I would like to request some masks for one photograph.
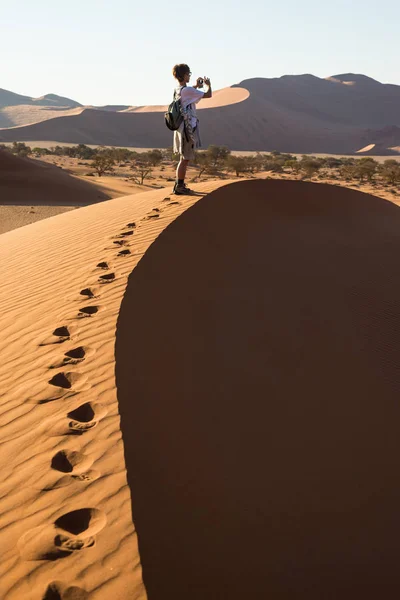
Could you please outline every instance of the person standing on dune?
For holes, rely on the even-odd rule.
[[[176,173],[176,181],[172,192],[178,195],[191,194],[191,190],[185,185],[185,179],[188,163],[195,158],[195,149],[201,147],[201,141],[199,131],[199,120],[196,113],[196,105],[202,98],[212,98],[212,92],[210,79],[206,77],[202,78],[198,78],[195,86],[189,86],[191,74],[190,67],[186,64],[178,64],[173,67],[173,75],[180,85],[175,89],[175,95],[181,99],[182,114],[184,118],[178,130],[174,131],[173,151],[180,154],[180,159]],[[204,82],[208,88],[206,93],[202,89]]]

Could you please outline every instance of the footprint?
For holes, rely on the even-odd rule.
[[[107,521],[105,513],[99,509],[93,508],[81,508],[64,514],[54,522],[55,527],[75,536],[80,536],[81,539],[86,539],[96,534],[103,529]]]
[[[87,381],[88,377],[80,373],[72,372],[59,372],[46,382],[45,380],[37,382],[28,381],[24,384],[20,386],[19,391],[25,399],[24,402],[32,404],[45,404],[62,398],[64,399],[72,397],[78,393],[89,389],[92,385]]]
[[[132,253],[131,252],[129,249],[124,249],[126,250],[120,250],[122,251],[118,252],[117,256],[121,256],[123,257],[128,255]]]
[[[88,306],[79,309],[78,318],[84,318],[91,317],[96,314],[100,311],[102,307],[98,306]]]
[[[165,197],[162,201],[164,202],[171,199],[169,198],[171,197]]]
[[[159,218],[160,215],[158,214],[152,214],[154,215],[150,215],[146,218],[150,219]]]
[[[136,223],[134,222],[130,222],[132,223],[129,223],[125,226],[128,228],[134,228],[136,227]]]
[[[43,404],[57,400],[61,398],[65,398],[73,396],[82,391],[89,389],[91,385],[87,383],[88,377],[79,373],[73,372],[59,372],[47,382],[53,387],[46,393],[30,397],[27,401],[28,403]]]
[[[168,206],[175,205],[180,205],[181,203],[177,201],[173,201],[173,202],[168,203]]]
[[[60,581],[52,581],[48,586],[42,600],[89,600],[89,593],[82,588],[75,586],[71,586]]]
[[[51,336],[46,339],[39,345],[42,346],[62,343],[71,339],[72,334],[77,330],[72,326],[61,326],[57,328],[53,331]]]
[[[65,449],[58,452],[52,457],[51,464],[51,468],[62,473],[69,473],[72,475],[79,475],[86,472],[93,464],[93,459],[81,452],[74,450]]]
[[[99,282],[103,284],[107,283],[111,283],[115,278],[115,273],[110,273],[100,276],[99,281]]]
[[[98,268],[105,269],[109,269],[109,267],[108,263],[103,261],[103,262],[98,263],[96,266]]]
[[[135,233],[132,231],[125,231],[127,232],[122,232],[122,233],[115,236],[112,237],[114,238],[123,238],[128,237],[133,235]]]
[[[68,425],[70,434],[80,435],[84,433],[88,430],[94,428],[107,413],[107,409],[102,404],[87,402],[67,414],[67,416],[70,420]]]
[[[95,546],[95,540],[93,536],[103,529],[107,521],[105,513],[95,508],[82,508],[66,513],[61,516],[51,525],[40,526],[26,532],[18,541],[18,548],[21,555],[25,560],[55,560],[69,556],[74,552],[83,550]]]
[[[88,377],[79,373],[75,372],[60,372],[53,377],[49,380],[49,384],[53,385],[53,386],[65,389],[70,389],[74,388],[76,390],[81,389],[86,382]]]
[[[57,363],[49,367],[50,369],[62,367],[66,365],[73,365],[82,362],[87,358],[91,356],[95,353],[95,349],[87,347],[80,346],[69,351],[64,354],[64,358]]]
[[[117,240],[113,241],[113,244],[121,246],[124,246],[128,245],[128,241],[124,240]]]
[[[80,291],[80,295],[82,295],[89,298],[97,298],[98,296],[97,294],[99,290],[98,288],[86,288]]]

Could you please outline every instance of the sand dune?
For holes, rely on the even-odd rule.
[[[304,599],[310,600],[396,597],[400,590],[397,564],[398,480],[400,445],[398,433],[400,374],[398,366],[400,335],[398,264],[400,209],[390,203],[355,191],[323,185],[285,181],[251,181],[220,188],[192,207],[159,236],[130,276],[117,323],[116,346],[116,378],[128,478],[146,589],[151,600],[241,600],[245,598]]]
[[[71,205],[88,205],[110,197],[107,193],[97,188],[94,184],[86,182],[67,173],[61,169],[44,162],[15,156],[8,151],[0,150],[0,197],[2,205],[12,204]]]
[[[397,575],[398,449],[399,335],[397,258],[400,211],[394,204],[355,191],[310,183],[270,180],[196,184],[197,196],[174,198],[159,190],[104,202],[0,235],[0,263],[3,267],[0,297],[1,484],[0,505],[0,597],[10,600],[80,599],[109,600],[153,600],[273,598],[359,598],[396,597],[400,587]]]
[[[0,235],[1,290],[0,295],[0,407],[1,439],[0,466],[2,474],[0,501],[0,545],[2,552],[0,571],[0,598],[7,600],[46,600],[58,598],[101,600],[145,600],[136,536],[131,517],[130,494],[126,479],[114,376],[115,327],[127,277],[159,232],[199,197],[164,201],[165,189],[96,204]],[[211,192],[217,184],[201,184],[196,189]]]
[[[14,105],[16,106],[11,106],[0,108],[0,128],[9,128],[22,126],[44,121],[53,118],[64,116],[80,114],[84,107],[71,108],[69,107],[52,107],[37,105]]]
[[[226,88],[213,92],[213,95],[211,99],[201,100],[197,105],[198,110],[226,106],[242,102],[248,98],[250,94],[248,90],[239,87],[233,88]],[[121,112],[135,112],[139,113],[146,112],[165,112],[169,106],[165,105],[161,105],[159,106],[156,105],[152,106],[133,107]]]
[[[37,98],[19,94],[0,88],[0,107],[19,105],[39,105],[43,106],[76,107],[81,106],[79,103],[71,99],[54,94],[47,94]]]
[[[397,146],[397,135],[386,136],[390,142],[389,146],[379,139],[383,128],[400,127],[399,105],[400,99],[400,86],[379,83],[364,76],[349,74],[323,79],[311,75],[285,76],[273,79],[259,78],[245,80],[224,90],[216,91],[211,101],[202,101],[201,123],[203,144],[226,144],[233,150],[268,151],[275,150],[296,153],[327,153],[352,154],[367,145],[374,143],[381,147]],[[148,107],[134,107],[122,112],[111,112],[86,109],[81,114],[56,118],[40,123],[23,127],[0,131],[0,141],[54,140],[64,142],[137,147],[166,147],[171,145],[171,135],[164,125],[162,116],[165,106]],[[344,85],[351,80],[352,85]]]

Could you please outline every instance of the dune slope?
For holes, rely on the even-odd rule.
[[[132,493],[132,512],[138,535],[144,580],[150,600],[241,600],[245,598],[304,599],[310,600],[396,597],[400,592],[397,564],[400,439],[398,434],[400,377],[398,356],[400,339],[398,260],[400,248],[400,209],[389,202],[348,189],[292,181],[252,181],[221,187],[185,212],[162,233],[130,275],[118,318],[116,340],[116,381],[128,477]]]
[[[83,204],[87,205],[108,199],[109,195],[92,184],[70,175],[59,168],[40,161],[15,156],[4,150],[0,150],[0,204],[78,205]]]
[[[2,552],[0,571],[0,598],[7,600],[109,600],[146,600],[135,529],[132,522],[130,492],[127,486],[114,374],[115,368],[114,352],[116,323],[128,276],[159,233],[184,210],[203,196],[184,197],[178,201],[158,190],[101,203],[64,214],[0,235],[0,433],[0,545]],[[220,183],[196,185],[199,192],[208,193]]]

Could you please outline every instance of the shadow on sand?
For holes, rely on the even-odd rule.
[[[132,508],[149,600],[347,599],[399,596],[400,435],[399,304],[400,209],[386,201],[351,190],[325,185],[273,180],[233,183],[210,194],[179,217],[156,240],[130,276],[117,325],[116,376],[128,478],[132,496]]]

